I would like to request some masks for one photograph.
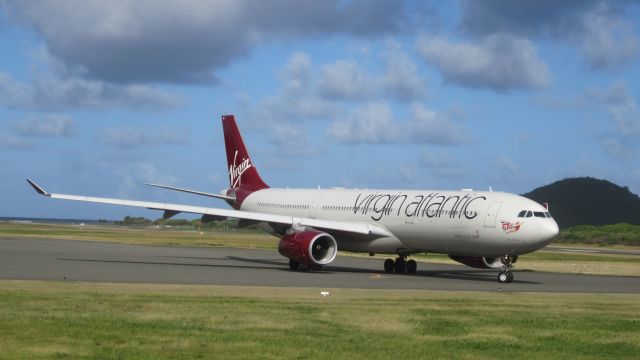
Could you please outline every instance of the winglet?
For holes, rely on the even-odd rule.
[[[31,180],[30,179],[26,179],[27,182],[33,187],[35,191],[42,195],[47,196],[51,196],[50,194],[41,187]]]

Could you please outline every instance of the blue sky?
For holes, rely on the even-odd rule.
[[[126,215],[161,216],[151,211],[49,200],[36,196],[23,179],[31,177],[50,191],[225,207],[215,200],[145,187],[145,181],[215,192],[228,186],[220,115],[234,113],[254,161],[266,182],[273,187],[347,187],[431,189],[488,188],[520,194],[565,177],[586,176],[605,178],[640,193],[640,25],[640,4],[635,1],[385,1],[203,1],[0,1],[0,216],[120,219]]]

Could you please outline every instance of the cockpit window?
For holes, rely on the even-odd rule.
[[[528,210],[523,210],[518,213],[517,217],[520,218],[525,218],[523,217],[529,218],[535,216],[535,217],[544,218],[552,218],[551,214],[548,212],[539,212],[535,211],[535,212]]]

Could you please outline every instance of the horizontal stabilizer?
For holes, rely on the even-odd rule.
[[[261,222],[254,220],[250,220],[240,219],[238,222],[238,227],[246,227],[258,224]]]
[[[179,211],[167,210],[166,209],[163,213],[163,219],[168,219],[180,213]]]
[[[223,195],[204,192],[192,190],[164,185],[154,184],[150,183],[146,183],[146,185],[160,188],[183,192],[198,195],[210,197],[217,198],[225,200],[229,200],[233,201],[236,199],[233,197]]]
[[[205,214],[206,215],[202,215],[201,220],[201,221],[205,223],[209,222],[216,221],[226,220],[227,218],[228,217]]]

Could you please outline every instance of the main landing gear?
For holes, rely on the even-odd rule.
[[[500,270],[497,277],[498,282],[503,283],[511,283],[513,280],[513,274],[511,270],[513,266],[514,258],[509,255],[504,255],[501,259],[503,266]]]
[[[394,260],[389,258],[385,260],[384,265],[384,269],[386,273],[407,273],[412,274],[416,272],[417,268],[417,264],[415,260],[407,260],[405,255],[399,255],[399,257]]]

